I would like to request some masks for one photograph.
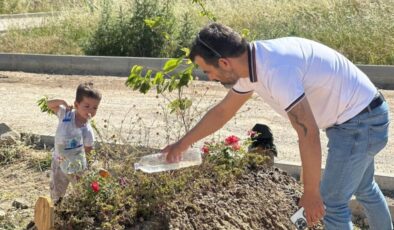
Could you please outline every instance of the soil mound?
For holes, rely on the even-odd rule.
[[[176,201],[171,204],[169,227],[173,229],[274,229],[278,230],[295,229],[290,220],[291,215],[297,211],[297,202],[301,194],[301,189],[298,183],[284,172],[277,168],[268,168],[257,171],[252,171],[248,174],[244,175],[233,184],[224,189],[219,190],[214,188],[208,191],[202,191],[194,196],[191,201]]]

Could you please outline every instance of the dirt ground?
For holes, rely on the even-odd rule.
[[[47,95],[51,98],[62,98],[71,103],[74,98],[75,88],[80,82],[91,81],[103,92],[103,98],[96,119],[98,124],[107,124],[109,131],[119,131],[130,134],[132,139],[160,148],[166,144],[165,138],[153,141],[146,137],[146,130],[135,130],[136,119],[145,125],[144,129],[154,126],[153,130],[158,136],[167,135],[162,129],[167,120],[163,118],[159,104],[163,102],[153,93],[145,95],[132,91],[124,86],[125,78],[96,76],[67,76],[35,74],[16,72],[0,72],[0,108],[0,120],[19,132],[47,135],[53,135],[57,121],[55,117],[41,113],[35,103],[42,95]],[[180,208],[171,210],[168,224],[173,228],[184,228],[189,229],[194,227],[215,226],[219,229],[270,229],[263,227],[275,223],[283,223],[272,229],[290,229],[289,216],[296,208],[294,199],[300,195],[300,188],[292,178],[287,176],[279,170],[274,170],[261,173],[250,174],[237,184],[225,191],[205,191],[207,194],[196,194],[193,200],[193,207],[186,203],[174,203]],[[22,221],[17,229],[21,229],[32,219],[34,204],[39,195],[48,195],[49,171],[40,171],[31,167],[29,160],[25,159],[15,164],[0,167],[0,210],[7,210],[7,219]],[[246,137],[246,132],[256,123],[264,123],[270,126],[274,135],[279,154],[279,161],[299,162],[298,149],[296,135],[287,121],[277,115],[255,95],[232,121],[212,137],[218,138],[232,134],[242,137]],[[226,94],[226,90],[220,85],[208,82],[197,82],[193,90],[203,92],[209,86],[208,94],[200,95],[203,99],[199,107],[205,109],[222,98]],[[378,173],[394,174],[393,158],[394,145],[391,140],[388,146],[376,159]],[[29,208],[21,211],[11,207],[12,200],[19,198],[24,199]],[[394,91],[382,91],[391,105],[394,99]],[[321,132],[322,146],[326,145],[325,132]],[[258,201],[265,210],[257,210],[255,205]],[[31,150],[32,155],[47,153]],[[216,206],[212,207],[213,199]],[[251,226],[256,223],[262,224],[255,226]],[[208,216],[207,213],[216,213]],[[271,195],[274,190],[275,196]]]
[[[108,131],[125,134],[129,140],[159,148],[163,148],[166,144],[166,137],[165,123],[169,121],[163,115],[162,110],[163,100],[153,92],[144,95],[133,91],[124,85],[126,78],[98,76],[73,76],[37,74],[18,72],[0,72],[0,120],[19,132],[32,133],[46,135],[54,135],[57,121],[55,117],[41,113],[35,102],[42,96],[46,94],[50,98],[62,98],[72,104],[77,84],[86,81],[91,81],[103,92],[103,98],[98,112],[95,118],[98,124],[110,123],[106,126]],[[220,138],[231,134],[235,134],[242,138],[246,136],[247,130],[251,129],[255,123],[263,123],[270,126],[274,135],[279,154],[278,161],[300,162],[296,134],[287,120],[279,116],[264,103],[261,98],[256,95],[244,106],[235,118],[219,131],[205,140],[212,138]],[[219,84],[208,82],[196,82],[192,90],[199,92],[191,97],[203,98],[197,105],[203,112],[211,105],[216,103],[226,95],[227,90]],[[394,157],[393,126],[391,126],[388,146],[376,157],[376,173],[394,174]],[[382,90],[390,105],[394,105],[394,91],[388,90]],[[321,132],[321,136],[323,151],[323,161],[325,158],[326,152],[325,148],[327,141],[325,133]],[[149,139],[151,132],[163,138]],[[136,128],[136,120],[141,123],[137,126],[143,126],[143,130]],[[393,106],[391,107],[391,118],[393,118]],[[208,91],[204,96],[203,94],[208,86]]]

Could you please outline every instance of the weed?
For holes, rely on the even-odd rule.
[[[51,166],[52,158],[52,153],[49,151],[42,151],[41,154],[37,155],[31,156],[28,160],[30,167],[31,167],[41,172],[43,172],[49,170]]]
[[[0,146],[0,165],[6,165],[14,162],[24,157],[27,153],[29,148],[20,144],[17,144],[13,145],[6,145]]]

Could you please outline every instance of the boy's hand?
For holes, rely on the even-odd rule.
[[[66,104],[65,107],[66,107],[66,111],[71,111],[73,109],[73,105]]]

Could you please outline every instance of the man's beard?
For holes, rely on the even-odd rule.
[[[239,78],[238,76],[231,71],[227,72],[223,72],[224,77],[225,76],[229,76],[225,78],[229,79],[229,81],[227,82],[221,82],[221,83],[225,88],[230,89],[235,85]]]

